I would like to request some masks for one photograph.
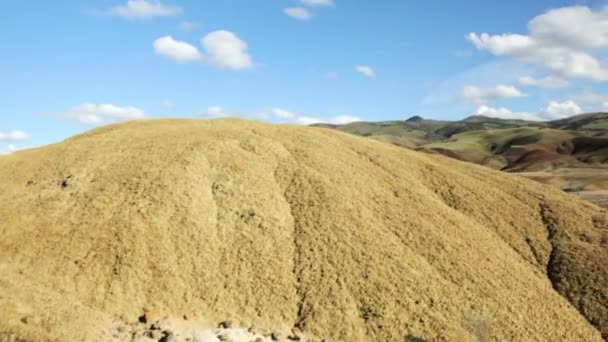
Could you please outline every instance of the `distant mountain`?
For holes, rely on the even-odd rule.
[[[437,152],[459,159],[487,165],[495,168],[513,171],[522,171],[535,168],[547,162],[573,164],[581,163],[592,164],[608,162],[608,113],[590,113],[555,121],[541,122],[493,118],[479,115],[471,116],[459,121],[450,121],[428,120],[416,115],[404,121],[366,122],[356,122],[344,125],[336,125],[318,124],[314,126],[325,127],[389,142],[402,146],[430,152]]]

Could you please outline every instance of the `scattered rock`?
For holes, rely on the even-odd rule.
[[[292,328],[292,332],[290,336],[288,336],[288,339],[294,341],[303,341],[305,340],[304,335],[298,328],[294,328],[293,330]]]
[[[229,320],[225,320],[225,321],[219,323],[218,327],[221,328],[226,329],[230,329],[238,327],[238,321]]]
[[[174,339],[174,335],[172,331],[171,331],[166,330],[162,332],[162,338],[158,341],[161,342],[172,342]],[[186,340],[189,340],[187,337]]]
[[[40,324],[40,320],[38,317],[34,317],[34,316],[29,315],[27,316],[22,317],[20,321],[25,324],[29,324],[36,325]],[[0,337],[2,337],[1,334]]]
[[[163,337],[162,333],[158,330],[149,330],[147,334],[148,337],[153,339],[157,341],[161,339]]]
[[[271,333],[271,339],[274,341],[278,341],[282,342],[286,340],[283,333],[279,331],[275,331]]]

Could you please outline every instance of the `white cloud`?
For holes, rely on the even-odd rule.
[[[475,33],[469,33],[467,39],[474,44],[477,49],[482,50],[487,50],[494,54],[499,56],[510,55],[520,55],[524,56],[530,52],[534,47],[534,42],[530,37],[517,34],[506,34],[490,36],[489,34],[485,33],[478,35]]]
[[[128,0],[126,4],[124,5],[114,7],[110,10],[110,14],[119,16],[130,20],[143,19],[147,19],[155,17],[168,16],[173,16],[181,13],[182,9],[176,6],[165,5],[157,0]]]
[[[286,123],[293,123],[303,125],[309,125],[318,123],[344,124],[356,121],[361,121],[361,119],[355,116],[347,115],[341,115],[328,118],[320,118],[307,115],[299,115],[292,111],[277,107],[268,108],[256,111],[236,110],[231,110],[218,106],[212,106],[199,113],[200,115],[213,118],[232,117],[238,117],[252,119],[256,119],[271,120]]]
[[[512,57],[525,62],[540,65],[564,77],[588,79],[599,81],[608,81],[608,70],[604,62],[593,55],[596,50],[608,48],[608,6],[596,11],[584,6],[572,6],[551,10],[532,19],[528,24],[528,35],[516,34],[509,33],[496,35],[469,33],[466,38],[480,50],[485,50],[495,55]]]
[[[330,123],[337,124],[345,124],[358,121],[361,121],[361,119],[357,117],[348,115],[339,115],[341,116],[336,116],[330,119]]]
[[[153,44],[154,49],[157,54],[173,59],[179,62],[185,62],[198,61],[202,59],[202,55],[196,47],[185,42],[179,41],[174,39],[170,36],[165,36],[155,40]]]
[[[315,117],[301,116],[302,117],[298,117],[295,121],[297,124],[304,125],[310,125],[318,123],[326,123],[327,121],[322,119],[316,118]]]
[[[214,117],[216,118],[227,117],[231,116],[224,108],[217,106],[212,106],[201,112],[200,114],[204,116]]]
[[[462,93],[462,98],[467,101],[479,104],[488,103],[486,102],[508,98],[517,98],[527,96],[514,86],[506,85],[499,85],[493,88],[482,88],[475,86],[464,86]]]
[[[573,100],[567,100],[563,102],[552,101],[544,108],[536,112],[514,112],[509,109],[503,107],[495,108],[484,105],[479,106],[473,115],[481,115],[491,117],[506,119],[519,119],[535,121],[541,121],[561,119],[582,113],[581,109]]]
[[[359,65],[361,66],[356,66],[355,69],[358,72],[366,76],[367,77],[375,77],[376,75],[376,74],[373,68],[369,66]]]
[[[306,6],[313,7],[333,6],[334,6],[334,1],[332,0],[300,0],[301,3]]]
[[[533,113],[523,112],[514,112],[504,107],[495,108],[484,105],[480,105],[473,115],[480,115],[490,117],[505,119],[519,119],[537,121],[542,119]]]
[[[273,108],[270,110],[270,114],[276,117],[283,119],[292,119],[296,117],[297,116],[293,113],[289,111],[279,108]]]
[[[330,71],[325,74],[326,78],[331,79],[329,80],[334,80],[338,78],[338,73],[334,71]]]
[[[564,88],[570,85],[568,81],[558,77],[552,76],[547,76],[543,78],[534,78],[530,76],[524,76],[519,78],[519,83],[525,86],[534,86],[542,88],[553,89]]]
[[[560,119],[583,113],[582,110],[573,100],[568,100],[560,103],[552,100],[541,115],[548,119]]]
[[[347,115],[342,115],[331,117],[326,119],[304,115],[298,115],[290,111],[285,110],[280,108],[274,108],[262,112],[262,117],[266,117],[271,116],[285,121],[299,124],[304,125],[308,125],[318,123],[344,124],[356,121],[362,121],[358,117]]]
[[[229,31],[223,30],[208,33],[201,41],[206,53],[203,60],[212,65],[222,68],[227,68],[235,70],[246,69],[253,67],[252,59],[248,52],[248,46],[246,42],[242,40],[235,34]]]
[[[163,107],[174,107],[175,105],[175,103],[173,101],[169,100],[163,100],[165,101],[161,101],[163,102],[161,103]]]
[[[286,8],[282,11],[288,16],[297,20],[304,21],[311,19],[312,15],[310,11],[305,8],[301,7],[292,7],[290,8]]]
[[[219,118],[224,117],[235,117],[263,119],[278,118],[278,119],[291,121],[296,119],[297,115],[290,111],[277,107],[254,111],[240,110],[226,109],[222,107],[218,106],[212,106],[201,112],[200,111],[200,115],[211,117]]]
[[[183,31],[187,31],[185,32],[191,31],[199,27],[200,25],[200,24],[196,22],[187,21],[183,21],[179,24],[178,28]]]
[[[341,115],[326,119],[314,117],[306,116],[300,116],[294,121],[298,124],[303,125],[309,125],[321,123],[326,123],[340,125],[358,121],[362,121],[358,117],[346,115]]]
[[[77,121],[84,124],[92,124],[97,125],[129,120],[141,119],[145,117],[144,111],[136,107],[130,106],[126,106],[122,107],[111,104],[102,104],[84,103],[64,113],[61,113],[62,116],[68,119]]]
[[[203,37],[201,43],[204,49],[204,53],[194,46],[186,42],[176,40],[170,36],[166,36],[156,39],[153,44],[156,53],[173,59],[179,62],[203,62],[214,67],[238,70],[252,68],[253,64],[252,58],[248,52],[248,45],[235,34],[229,31],[219,30],[210,33]]]
[[[15,131],[8,132],[4,132],[0,131],[0,141],[4,142],[8,142],[21,141],[29,139],[29,135],[24,132],[19,130],[15,130]]]
[[[529,24],[529,30],[539,39],[545,42],[572,47],[596,49],[608,48],[608,42],[608,8],[605,7],[595,11],[585,6],[570,6],[551,10],[546,13],[536,17]]]

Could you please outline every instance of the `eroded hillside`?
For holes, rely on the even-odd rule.
[[[608,283],[608,218],[605,211],[560,192],[522,178],[440,156],[429,155],[322,128],[266,124],[239,120],[161,120],[133,122],[104,127],[54,145],[0,157],[0,333],[61,340],[102,339],[115,317],[137,318],[142,308],[152,305],[171,315],[196,317],[211,323],[231,317],[268,329],[300,329],[310,336],[342,341],[382,341],[410,339],[468,341],[486,337],[495,340],[560,340],[601,341],[597,327],[607,326],[608,302],[604,286]]]

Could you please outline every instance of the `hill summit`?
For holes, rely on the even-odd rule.
[[[126,340],[132,337],[110,329],[115,319],[136,320],[144,307],[153,306],[168,316],[194,318],[211,323],[232,317],[264,329],[298,329],[315,338],[328,337],[331,341],[532,340],[602,341],[597,327],[605,326],[608,310],[605,286],[608,282],[608,218],[605,211],[563,193],[519,177],[435,155],[429,155],[324,128],[277,125],[231,119],[138,121],[103,127],[57,144],[0,157],[0,336],[58,340]]]
[[[405,121],[408,122],[420,122],[424,121],[424,118],[420,117],[422,116],[415,115],[413,116],[412,116]]]

